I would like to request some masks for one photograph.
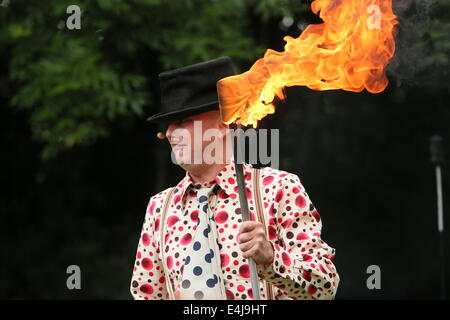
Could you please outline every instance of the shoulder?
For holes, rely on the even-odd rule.
[[[150,197],[150,199],[147,206],[147,213],[151,216],[157,216],[160,212],[166,198],[170,192],[174,187],[170,187]]]
[[[260,179],[262,180],[262,184],[267,186],[268,185],[272,185],[274,184],[280,187],[288,185],[295,185],[300,186],[301,184],[299,176],[296,174],[281,170],[270,167],[265,167],[260,169]]]
[[[299,209],[312,210],[315,208],[298,175],[293,173],[268,167],[261,169],[261,183],[263,192],[268,200],[272,199],[277,203],[283,203],[288,206],[290,203]]]
[[[272,200],[278,203],[284,202],[288,203],[290,202],[298,204],[301,204],[301,207],[305,207],[309,201],[309,197],[304,186],[302,184],[298,175],[293,173],[269,167],[261,168],[261,173],[260,182],[262,193],[267,200]]]

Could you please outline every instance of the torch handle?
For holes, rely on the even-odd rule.
[[[242,130],[238,130],[238,140],[235,146],[235,167],[239,197],[241,208],[242,221],[250,221],[251,219],[250,213],[248,207],[248,200],[247,196],[245,180],[242,163],[238,163],[240,159],[237,158],[237,148],[241,148]],[[261,300],[260,293],[260,288],[257,270],[255,261],[249,257],[248,262],[249,266],[253,297],[254,300]],[[241,125],[238,125],[236,128],[241,129]],[[239,154],[243,155],[243,151]]]

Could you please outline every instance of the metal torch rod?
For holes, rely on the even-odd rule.
[[[438,229],[440,241],[440,249],[441,271],[441,299],[444,300],[446,299],[446,288],[445,284],[446,280],[445,263],[445,250],[444,233],[443,208],[442,185],[442,180],[441,169],[439,165],[436,165],[435,171],[436,175],[437,200],[438,225]]]
[[[440,251],[439,249],[441,272],[441,279],[440,283],[441,291],[441,299],[444,300],[446,299],[446,284],[445,255],[444,228],[443,196],[442,187],[442,179],[441,166],[444,162],[444,154],[443,139],[438,135],[431,136],[430,143],[431,162],[435,167],[436,182],[437,198],[437,207],[438,227]]]
[[[248,207],[248,200],[247,196],[245,180],[242,163],[239,163],[238,154],[237,150],[240,148],[240,155],[244,156],[245,152],[245,146],[243,149],[243,134],[242,126],[239,124],[236,125],[237,133],[237,143],[235,143],[234,148],[235,167],[239,197],[241,208],[241,213],[243,221],[250,221],[251,219],[250,213]],[[255,300],[261,300],[260,293],[260,289],[258,275],[256,265],[253,259],[249,258],[248,262],[250,270],[250,276],[252,288],[253,298]]]

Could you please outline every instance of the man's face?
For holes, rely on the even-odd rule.
[[[205,140],[204,132],[210,129],[223,130],[227,128],[221,121],[219,110],[214,110],[185,118],[185,119],[174,121],[170,123],[166,131],[166,136],[172,148],[174,154],[179,165],[187,170],[190,166],[195,164],[194,161],[203,163],[204,161],[203,157],[205,148],[211,143],[210,139]]]

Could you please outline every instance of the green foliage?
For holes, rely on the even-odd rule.
[[[30,124],[34,137],[43,143],[42,158],[49,159],[65,149],[90,143],[109,134],[108,125],[124,116],[145,116],[143,110],[157,107],[155,73],[165,70],[229,54],[236,62],[248,62],[258,57],[264,52],[264,48],[256,46],[248,30],[253,27],[247,13],[253,9],[254,1],[179,0],[175,1],[153,0],[131,0],[67,1],[53,0],[42,3],[16,0],[0,10],[2,25],[0,32],[0,43],[5,50],[2,55],[10,73],[4,76],[12,80],[9,105],[15,108],[29,110]],[[257,11],[266,18],[273,16],[279,16],[286,1],[273,0],[258,2]],[[73,4],[79,5],[82,12],[80,30],[69,30],[65,25],[67,17],[66,8]]]

